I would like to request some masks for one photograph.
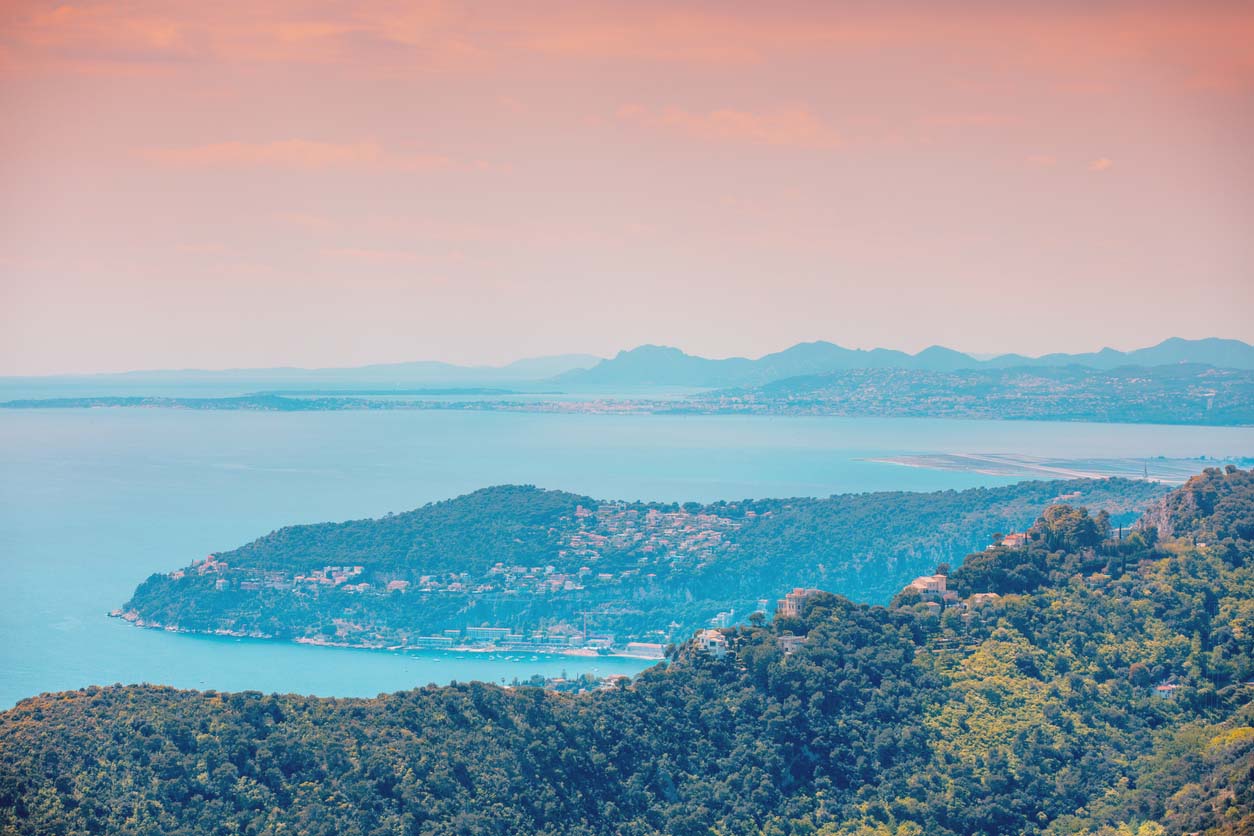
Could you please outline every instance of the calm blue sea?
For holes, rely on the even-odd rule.
[[[1254,454],[1254,429],[906,419],[783,418],[712,416],[605,416],[442,412],[336,412],[285,414],[134,409],[0,411],[0,709],[39,692],[118,682],[153,682],[185,687],[356,696],[456,680],[508,681],[533,675],[634,672],[645,662],[515,655],[399,654],[193,637],[135,629],[107,616],[147,574],[179,567],[211,551],[234,547],[282,525],[380,515],[498,483],[530,483],[609,499],[701,500],[897,489],[928,490],[1006,483],[1012,479],[867,462],[862,458],[915,453],[1004,453],[1062,457],[1237,456]]]

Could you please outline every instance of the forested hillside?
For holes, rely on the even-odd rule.
[[[1249,834],[1254,826],[1254,546],[1249,538],[1254,472],[1209,470],[1167,498],[1146,520],[1159,523],[1123,533],[1100,512],[1066,505],[1051,507],[1029,530],[1024,545],[981,552],[950,573],[943,606],[903,593],[889,609],[822,593],[805,598],[799,616],[721,631],[729,650],[723,656],[686,643],[669,665],[657,665],[631,682],[576,696],[472,683],[351,701],[129,687],[94,688],[28,699],[0,717],[0,829],[21,834],[199,834],[296,832],[314,834],[607,834],[889,836]]]
[[[1021,483],[997,488],[929,493],[890,492],[814,498],[687,504],[604,502],[562,492],[515,486],[497,487],[380,519],[288,527],[178,571],[149,578],[122,609],[128,618],[150,626],[399,648],[446,629],[498,624],[521,633],[541,627],[571,634],[579,631],[662,642],[685,636],[723,611],[741,619],[796,586],[817,586],[870,602],[885,602],[912,577],[988,544],[996,534],[1026,528],[1052,501],[1078,502],[1110,512],[1118,523],[1129,524],[1166,489],[1148,482],[1113,479]]]

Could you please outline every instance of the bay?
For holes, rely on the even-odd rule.
[[[1235,457],[1254,454],[1254,429],[1032,422],[722,416],[577,415],[471,412],[200,412],[166,409],[2,410],[0,421],[0,709],[40,692],[116,682],[149,682],[200,689],[277,691],[332,696],[364,696],[450,680],[510,681],[537,675],[632,673],[650,664],[641,660],[508,654],[396,653],[307,647],[285,643],[197,637],[136,629],[106,616],[150,573],[180,567],[212,551],[231,548],[286,524],[382,515],[500,483],[526,483],[584,493],[597,498],[695,501],[883,490],[934,490],[1010,483],[1015,478],[960,471],[905,467],[867,459],[915,455],[992,453],[1060,458]]]

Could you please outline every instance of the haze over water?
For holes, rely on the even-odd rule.
[[[601,499],[709,500],[899,489],[930,490],[1010,483],[1016,479],[965,472],[910,468],[863,459],[917,453],[1000,453],[1068,458],[1235,456],[1254,454],[1254,429],[912,419],[783,418],[710,416],[611,416],[442,412],[204,413],[162,409],[98,410],[17,410],[0,412],[0,632],[0,709],[39,692],[103,683],[147,681],[184,687],[362,696],[455,679],[511,680],[532,675],[633,672],[648,664],[632,660],[473,654],[402,654],[303,647],[284,643],[203,638],[136,629],[107,617],[149,573],[177,568],[212,551],[230,549],[283,525],[381,515],[499,483],[529,483],[579,492]]]

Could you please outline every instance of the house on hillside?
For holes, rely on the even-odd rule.
[[[791,654],[806,642],[806,636],[788,635],[781,635],[776,638],[777,645],[786,656]]]
[[[728,645],[725,636],[717,630],[707,629],[699,632],[696,638],[697,648],[717,658],[725,656],[728,651]]]
[[[776,616],[781,617],[799,617],[802,603],[805,599],[821,591],[817,589],[807,588],[795,588],[783,598],[777,601]]]
[[[908,585],[905,589],[917,591],[924,601],[938,601],[944,598],[946,591],[946,585],[947,579],[945,575],[938,574],[918,577]]]

